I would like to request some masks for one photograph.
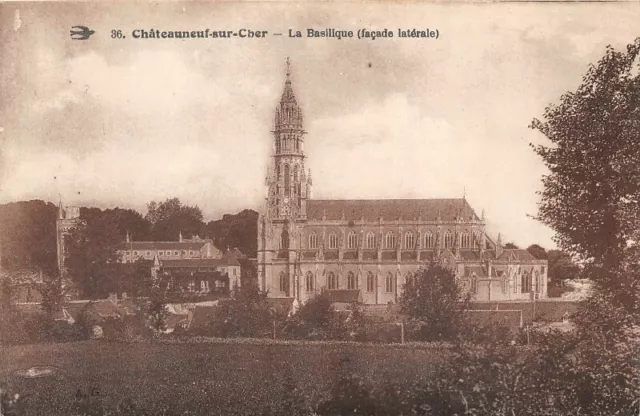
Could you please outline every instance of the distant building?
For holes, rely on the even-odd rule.
[[[131,241],[130,236],[127,235],[126,240],[118,251],[118,254],[122,263],[134,262],[139,259],[148,260],[153,260],[157,257],[161,260],[183,260],[206,259],[218,259],[222,257],[222,253],[219,249],[215,247],[211,239],[202,239],[197,236],[191,239],[183,239],[181,232],[177,241]]]
[[[240,260],[246,257],[236,249],[223,252],[215,247],[211,239],[203,239],[198,236],[190,239],[183,238],[182,233],[180,233],[177,241],[131,241],[129,234],[118,251],[120,262],[125,263],[131,263],[142,260],[152,262],[151,269],[152,275],[156,276],[161,271],[171,276],[176,283],[184,287],[189,291],[201,293],[219,292],[223,289],[227,290],[242,286],[242,269]],[[223,282],[222,277],[228,277],[228,284]]]
[[[484,213],[478,216],[465,198],[445,199],[333,200],[313,200],[311,194],[312,178],[305,166],[303,115],[293,90],[288,69],[284,89],[275,113],[273,152],[266,180],[267,190],[266,202],[258,221],[258,251],[257,270],[259,287],[268,292],[270,297],[305,300],[322,291],[336,292],[342,298],[359,299],[366,304],[384,304],[397,302],[405,284],[420,269],[434,261],[453,270],[459,283],[476,300],[497,300],[545,298],[547,291],[547,261],[536,259],[525,250],[503,249],[499,237],[495,242],[486,234]]]

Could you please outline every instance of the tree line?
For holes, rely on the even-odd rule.
[[[134,241],[177,241],[181,232],[185,239],[198,235],[203,238],[211,238],[216,246],[222,250],[236,247],[250,257],[255,257],[257,248],[257,212],[250,210],[244,210],[235,215],[225,214],[221,219],[205,222],[201,209],[197,206],[184,205],[177,197],[160,202],[152,201],[147,206],[147,212],[144,216],[136,210],[123,208],[103,209],[92,207],[81,207],[80,216],[87,226],[87,238],[107,247],[123,242],[128,232]],[[56,252],[56,221],[58,214],[58,207],[52,203],[39,200],[32,200],[0,204],[0,259],[3,270],[37,269],[43,271],[45,275],[55,275],[57,267]]]

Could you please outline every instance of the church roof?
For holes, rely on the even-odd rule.
[[[503,253],[498,257],[498,260],[507,260],[512,259],[510,260],[529,261],[533,261],[537,260],[533,255],[526,250],[522,249],[504,249]]]
[[[479,219],[464,197],[455,199],[388,199],[366,200],[307,200],[307,218],[311,220],[322,220],[324,216],[328,220],[341,220],[341,219],[357,221],[363,219],[369,221],[376,221],[382,218],[386,220],[396,220],[400,217],[404,220],[416,220],[420,218],[427,221],[435,220],[439,217],[443,220],[452,220],[459,216],[468,220],[472,219],[477,220]]]
[[[185,250],[183,249],[192,250],[199,250],[207,243],[211,243],[211,240],[204,240],[198,242],[188,241],[190,242],[168,241],[136,241],[122,244],[120,248],[126,250]]]
[[[161,266],[164,268],[208,268],[222,266],[239,266],[238,260],[234,257],[228,256],[223,256],[223,258],[217,259],[206,258],[204,259],[184,259],[164,260],[160,260]]]

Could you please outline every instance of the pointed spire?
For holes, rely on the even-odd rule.
[[[286,78],[285,85],[281,99],[281,103],[289,102],[292,103],[296,103],[296,99],[293,91],[291,79],[291,75],[290,60],[287,56],[286,65],[287,66],[286,73]]]
[[[180,229],[179,236],[179,242],[182,243],[183,241],[183,236],[181,231]]]
[[[502,242],[501,233],[498,233],[496,244],[499,246],[502,246]]]
[[[131,242],[131,239],[129,231],[127,229],[126,236],[126,242],[129,243]]]

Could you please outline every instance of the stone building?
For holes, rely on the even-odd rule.
[[[71,206],[63,207],[60,201],[58,209],[58,216],[56,222],[56,237],[57,259],[59,274],[64,278],[66,274],[65,262],[67,246],[66,243],[68,235],[72,232],[72,230],[84,224],[80,217],[80,208]]]
[[[479,217],[465,198],[441,199],[330,200],[313,200],[311,193],[311,173],[306,169],[304,148],[305,136],[303,113],[294,93],[288,59],[284,90],[275,112],[273,132],[273,151],[266,179],[267,194],[266,203],[258,219],[258,284],[261,289],[268,291],[270,297],[305,300],[322,291],[349,297],[367,304],[385,304],[398,301],[404,283],[420,269],[435,261],[452,269],[461,285],[477,300],[499,300],[545,298],[547,290],[547,261],[535,259],[527,250],[503,249],[499,235],[496,242],[486,234],[484,212]]]

